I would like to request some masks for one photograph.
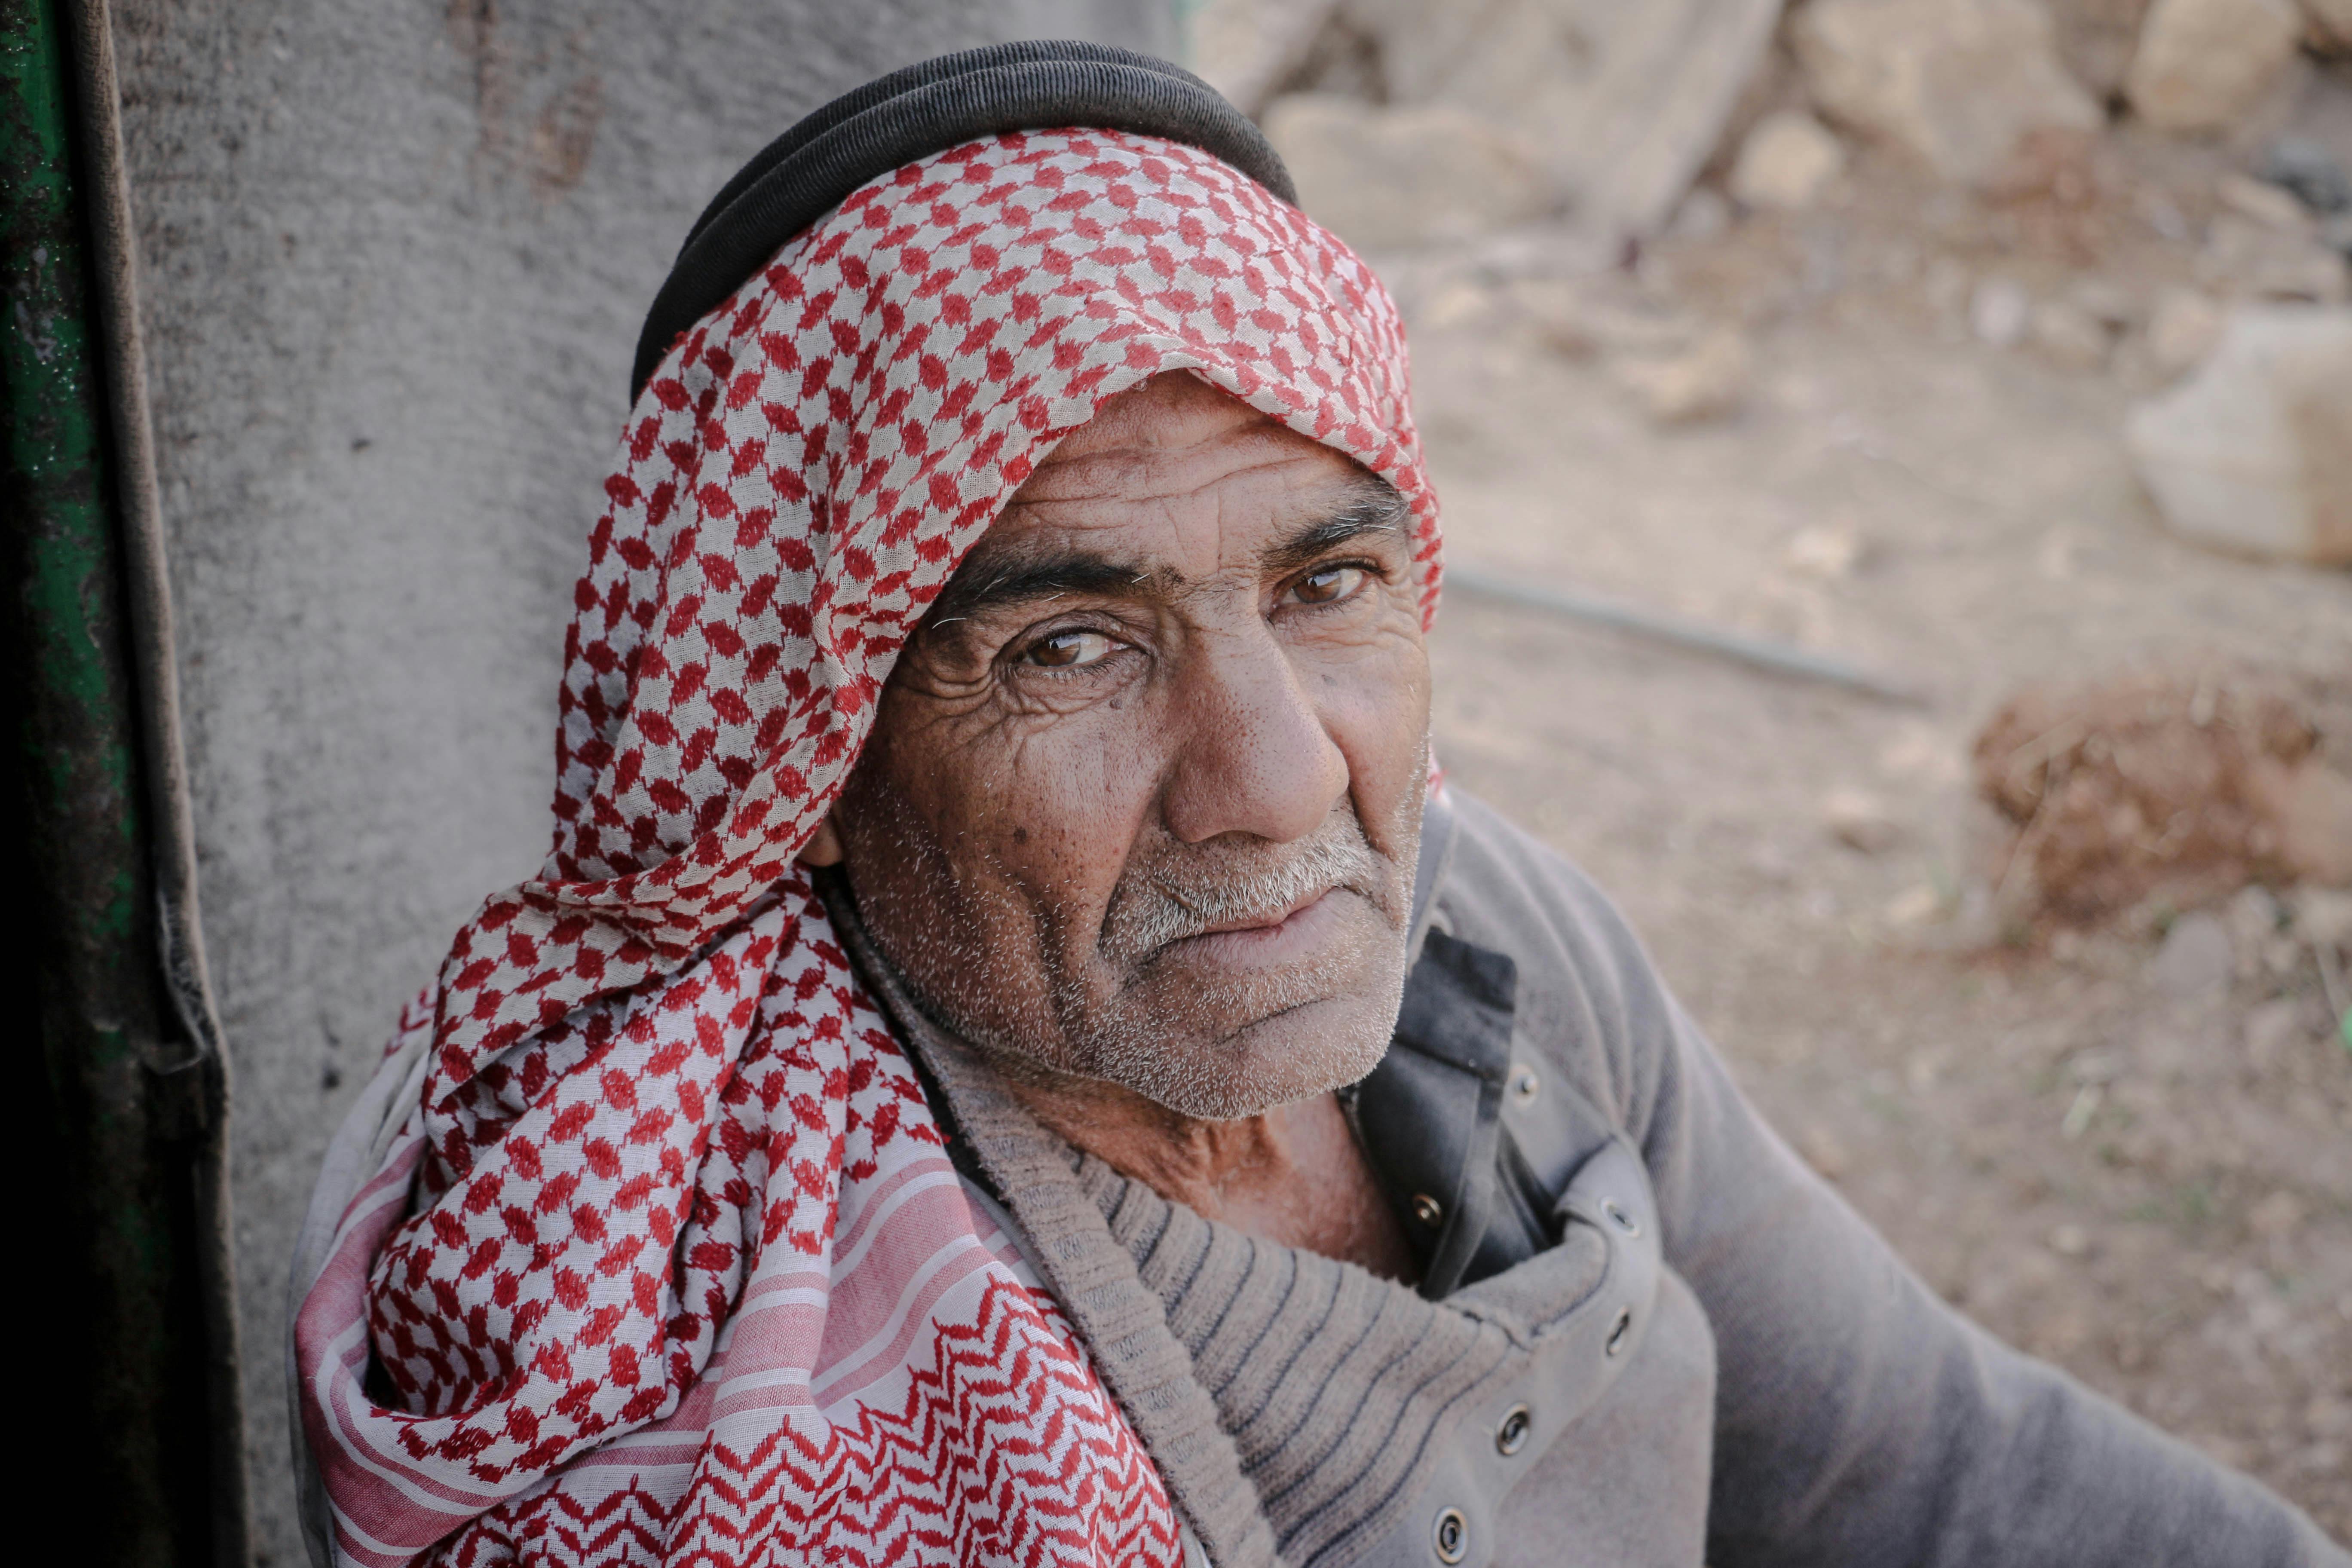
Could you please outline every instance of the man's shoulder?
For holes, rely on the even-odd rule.
[[[1458,940],[1509,954],[1520,968],[1522,984],[1619,989],[1628,978],[1656,984],[1651,961],[1627,921],[1600,887],[1574,863],[1479,800],[1457,789],[1447,795],[1454,819],[1453,842],[1435,896],[1435,923]]]
[[[1556,929],[1580,938],[1603,936],[1623,930],[1624,922],[1595,882],[1571,861],[1475,796],[1454,787],[1444,795],[1452,820],[1452,843],[1436,896],[1441,918],[1454,921],[1454,933],[1464,940],[1483,941],[1464,926],[1489,928],[1485,933],[1507,943],[1515,934]]]

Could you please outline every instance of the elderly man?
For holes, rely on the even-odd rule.
[[[301,1250],[294,1351],[313,1544],[322,1562],[401,1563],[2335,1563],[2347,1561],[2288,1506],[1981,1334],[1946,1309],[1763,1129],[1605,901],[1572,868],[1438,781],[1426,740],[1438,541],[1392,307],[1363,264],[1293,208],[1281,168],[1247,122],[1181,71],[1112,51],[1049,44],[955,56],[878,82],[796,126],[713,203],[657,302],[564,656],[553,851],[539,879],[489,899],[457,941],[333,1150]]]

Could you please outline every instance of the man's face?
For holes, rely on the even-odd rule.
[[[1429,679],[1402,502],[1344,457],[1291,432],[1189,375],[1175,374],[1115,399],[1039,468],[973,550],[893,670],[872,736],[835,814],[851,885],[877,942],[929,1010],[1012,1072],[1035,1066],[1117,1082],[1186,1115],[1227,1120],[1353,1082],[1378,1062],[1396,1015],[1425,773]]]

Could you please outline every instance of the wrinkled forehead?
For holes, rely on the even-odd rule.
[[[1041,457],[1035,468],[1007,503],[1006,515],[1076,505],[1097,500],[1179,500],[1223,480],[1265,474],[1317,472],[1339,479],[1362,470],[1343,452],[1300,434],[1190,371],[1164,372],[1108,400],[1093,417]]]
[[[1394,549],[1409,550],[1412,522],[1405,499],[1349,455],[1302,435],[1187,372],[1165,374],[1108,402],[1096,418],[1072,433],[1045,458],[963,560],[929,618],[934,626],[965,619],[981,610],[1075,593],[1147,600],[1181,596],[1219,576],[1234,583],[1285,570],[1342,538],[1381,533]]]

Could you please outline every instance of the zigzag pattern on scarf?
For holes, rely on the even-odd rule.
[[[1024,1301],[1007,1300],[1019,1286],[991,1282],[976,1321],[942,1334],[937,1363],[909,1385],[906,1405],[888,1415],[866,1407],[855,1430],[834,1426],[814,1438],[796,1425],[770,1430],[742,1452],[714,1436],[707,1438],[688,1479],[632,1470],[601,1496],[578,1484],[545,1487],[484,1516],[429,1557],[436,1568],[561,1563],[599,1568],[651,1561],[725,1568],[817,1560],[860,1565],[970,1562],[1124,1563],[1171,1561],[1179,1546],[1147,1460],[1114,1432],[1073,1430],[1066,1418],[1045,1423],[1042,1440],[972,1445],[968,1436],[999,1425],[1024,1428],[1056,1403],[1051,1390],[1080,1394],[1088,1378],[1060,1339],[1039,1342]]]

